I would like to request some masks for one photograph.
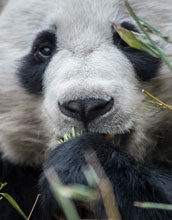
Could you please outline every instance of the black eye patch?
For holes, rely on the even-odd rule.
[[[113,31],[113,41],[116,46],[125,54],[132,64],[135,70],[137,78],[141,81],[148,81],[155,77],[158,73],[161,63],[161,59],[154,57],[147,53],[143,51],[133,48],[132,48],[120,38],[119,34],[115,31],[114,33]],[[137,29],[134,25],[127,22],[124,22],[120,25],[123,27],[131,31],[138,32],[139,32]]]
[[[42,31],[44,32],[39,33],[34,42],[33,41],[33,45],[29,54],[23,58],[21,62],[22,64],[18,72],[18,75],[21,83],[24,88],[30,93],[37,94],[41,93],[42,89],[42,85],[43,75],[50,61],[56,50],[56,44],[57,40],[55,34],[52,33],[47,31]]]

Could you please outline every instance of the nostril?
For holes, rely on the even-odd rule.
[[[95,114],[102,115],[108,112],[112,107],[114,102],[112,98],[110,99],[112,100],[108,101],[103,99],[95,99],[94,101],[94,99],[90,101],[87,107],[87,114],[91,114],[89,115],[92,116]]]
[[[89,98],[90,99],[78,100],[70,100],[72,101],[61,103],[63,104],[58,103],[59,108],[62,113],[67,116],[84,122],[88,122],[93,120],[98,117],[110,111],[110,109],[113,107],[114,101],[112,97],[109,101],[103,99],[99,99]]]
[[[58,104],[60,111],[65,115],[72,118],[77,118],[75,119],[81,120],[81,107],[78,102],[74,101],[68,101],[70,102],[65,102],[61,104],[59,102]]]
[[[64,103],[63,102],[62,107],[66,109],[66,111],[70,111],[74,113],[76,112],[76,113],[80,111],[80,106],[78,105],[79,104],[74,101],[69,101],[71,102]]]

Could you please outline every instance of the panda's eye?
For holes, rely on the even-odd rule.
[[[52,48],[47,46],[48,47],[45,46],[44,48],[44,46],[40,48],[39,51],[40,56],[47,57],[51,56],[52,54]]]
[[[44,62],[50,59],[52,56],[56,48],[56,38],[54,34],[48,32],[44,32],[39,35],[38,36],[33,45],[32,52],[34,59],[39,62]]]
[[[45,44],[37,46],[36,46],[33,48],[34,58],[42,61],[49,59],[52,55],[54,50],[53,51],[53,47],[50,45],[43,45]]]

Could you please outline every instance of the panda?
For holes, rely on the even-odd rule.
[[[172,204],[172,176],[171,172],[172,152],[171,148],[172,114],[168,109],[157,109],[154,105],[150,112],[146,109],[150,104],[147,97],[140,91],[144,89],[168,104],[172,103],[171,91],[172,81],[172,74],[161,59],[152,56],[145,52],[132,48],[123,41],[112,26],[112,22],[134,32],[141,32],[127,11],[123,0],[30,0],[26,2],[22,0],[0,0],[0,183],[8,182],[7,186],[2,191],[11,195],[17,202],[28,217],[37,195],[42,194],[29,220],[55,220],[54,213],[59,213],[59,219],[64,217],[60,207],[55,200],[47,179],[46,170],[53,168],[63,183],[68,184],[76,183],[87,184],[83,171],[87,165],[85,153],[93,149],[112,185],[120,212],[123,220],[161,220],[172,220],[172,212],[163,210],[141,209],[133,206],[134,201],[163,203]],[[150,1],[128,0],[137,15],[158,29],[165,35],[172,33],[172,7],[171,0]],[[107,218],[102,201],[98,201],[94,209],[88,209],[76,201],[76,206],[81,218],[103,219]],[[0,202],[0,220],[23,220],[22,216],[3,198]],[[57,139],[62,138],[66,133],[70,133],[72,127],[83,134],[57,146]],[[172,45],[166,43],[156,36],[152,37],[168,54],[172,54]],[[106,140],[108,135],[114,136],[113,141]]]

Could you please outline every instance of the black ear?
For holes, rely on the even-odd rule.
[[[0,14],[1,12],[5,6],[7,4],[8,0],[0,0]]]

